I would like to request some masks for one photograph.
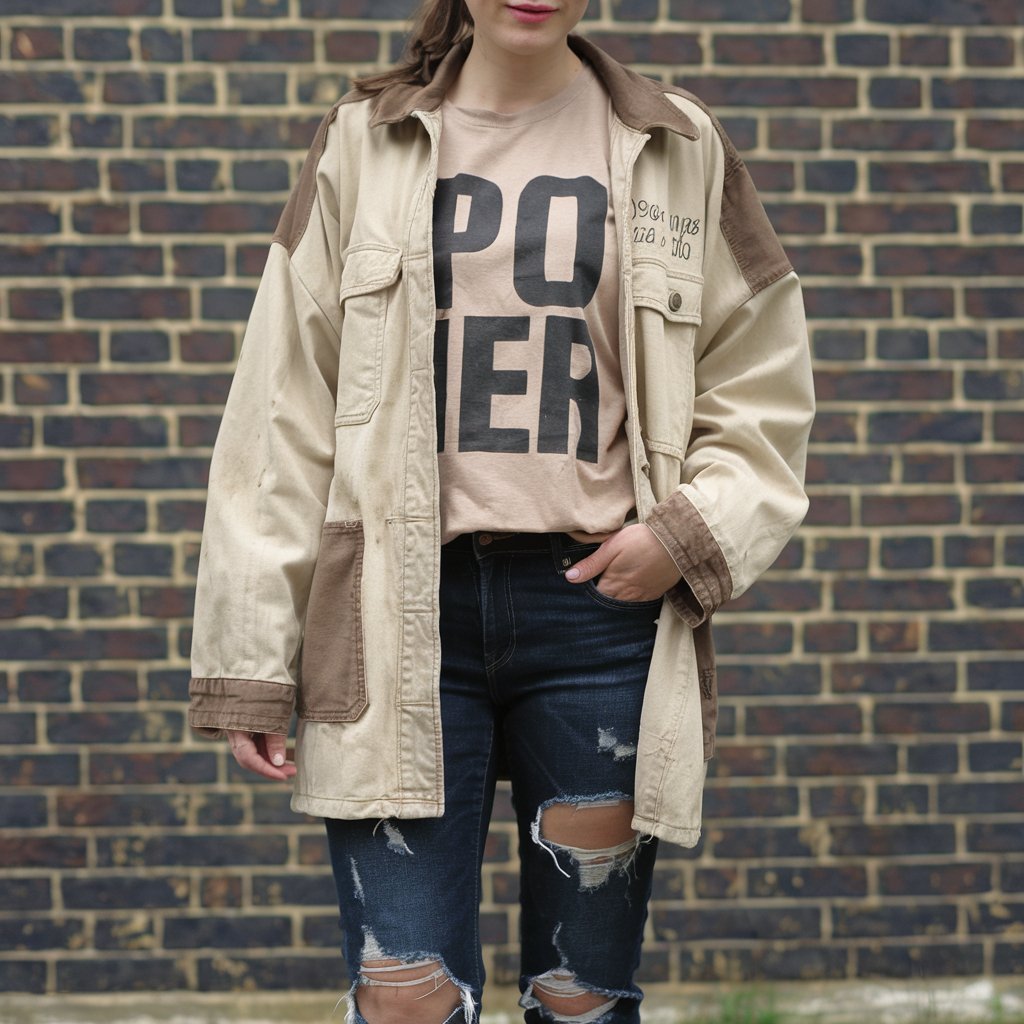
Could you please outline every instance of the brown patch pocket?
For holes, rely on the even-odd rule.
[[[314,572],[308,604],[301,658],[301,675],[296,711],[302,719],[324,722],[356,720],[366,706],[361,591],[364,541],[362,521],[338,521],[324,523],[319,554]]]

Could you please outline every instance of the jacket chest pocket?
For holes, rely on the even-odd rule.
[[[636,319],[638,381],[645,394],[643,427],[646,438],[680,458],[684,455],[691,424],[694,386],[694,351],[697,330],[701,324],[701,301],[704,279],[696,274],[670,270],[657,260],[639,259],[632,266],[632,288]]]
[[[387,246],[365,245],[347,251],[340,284],[339,299],[342,315],[342,323],[335,425],[366,423],[380,402],[384,349],[390,306],[401,269],[401,250]]]

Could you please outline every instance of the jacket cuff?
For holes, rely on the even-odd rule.
[[[295,689],[294,685],[265,681],[227,678],[210,678],[192,677],[189,686],[190,702],[188,713],[188,723],[199,735],[209,738],[221,738],[226,730],[266,733],[288,734],[295,701]]]
[[[731,595],[733,587],[732,577],[722,550],[701,515],[681,490],[677,490],[653,508],[645,522],[669,553],[684,578],[665,594],[673,607],[688,625],[695,628],[710,617]]]

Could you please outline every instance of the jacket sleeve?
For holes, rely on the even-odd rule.
[[[671,554],[684,579],[668,595],[673,606],[692,627],[702,624],[725,601],[742,593],[770,566],[805,515],[808,503],[803,486],[807,442],[815,408],[807,331],[800,285],[773,231],[743,163],[726,140],[720,211],[708,219],[710,237],[705,264],[704,325],[699,333],[694,356],[694,419],[682,469],[683,484],[654,507],[646,522]]]
[[[338,225],[332,210],[332,186],[326,150],[334,110],[324,118],[275,233],[245,333],[211,462],[209,488],[198,572],[192,644],[189,723],[199,734],[217,738],[226,729],[287,734],[295,702],[301,631],[333,473],[335,404],[341,316],[338,307]]]

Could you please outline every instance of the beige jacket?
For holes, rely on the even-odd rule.
[[[443,96],[465,58],[465,46],[452,50],[427,87],[393,86],[374,98],[350,92],[326,113],[272,240],[213,456],[196,596],[189,722],[206,736],[228,729],[285,733],[298,713],[293,810],[336,818],[432,817],[444,813],[438,629],[439,532],[433,367],[432,207]],[[665,544],[683,575],[660,616],[637,750],[634,829],[690,847],[699,840],[706,762],[713,754],[717,701],[709,618],[722,602],[743,592],[775,559],[807,510],[802,478],[814,400],[800,287],[739,158],[715,119],[691,95],[634,74],[583,39],[571,37],[572,47],[592,64],[614,103],[610,179],[621,243],[620,343],[637,514]]]

